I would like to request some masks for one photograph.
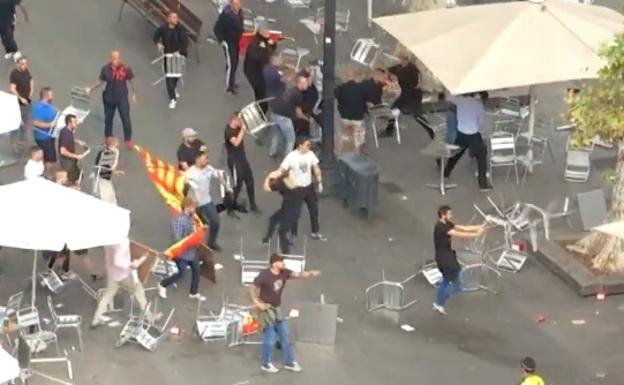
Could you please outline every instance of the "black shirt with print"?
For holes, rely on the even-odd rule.
[[[273,273],[270,268],[261,271],[254,281],[254,286],[260,290],[259,297],[261,301],[276,307],[281,306],[282,294],[283,290],[286,284],[286,281],[292,277],[292,270],[285,269],[278,274]]]

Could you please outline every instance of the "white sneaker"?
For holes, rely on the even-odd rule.
[[[289,365],[287,364],[283,367],[286,369],[295,372],[300,372],[302,371],[302,367],[295,361],[293,363]]]
[[[66,271],[68,272],[64,272],[60,275],[60,279],[64,281],[67,280],[72,280],[76,278],[76,274],[70,271]]]
[[[441,306],[434,302],[433,305],[433,310],[434,310],[443,315],[447,315],[445,308],[442,306]]]
[[[169,104],[169,109],[175,109],[176,107],[177,101],[174,99],[172,99]]]
[[[20,51],[16,51],[13,55],[13,59],[16,61],[22,57],[22,55]]]
[[[261,366],[261,369],[266,372],[269,373],[276,373],[280,370],[271,363],[269,363],[269,364]]]
[[[4,58],[8,60],[8,59],[12,59],[14,55],[14,53],[6,53],[4,56]]]
[[[167,298],[167,289],[164,287],[160,285],[158,287],[158,294],[160,298],[165,299]]]
[[[181,95],[179,94],[177,90],[175,92],[176,99],[179,99]]]
[[[197,299],[199,301],[205,301],[206,299],[206,297],[201,295],[198,293],[196,294],[189,294],[189,298],[193,299]]]

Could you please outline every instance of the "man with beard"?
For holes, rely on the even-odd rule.
[[[178,167],[181,171],[185,171],[194,164],[195,160],[200,152],[206,151],[205,145],[198,138],[197,132],[192,128],[186,128],[182,130],[182,142],[179,146],[177,152]]]
[[[254,37],[248,46],[244,62],[243,70],[254,92],[255,100],[258,101],[266,98],[266,90],[263,75],[263,67],[268,64],[271,56],[276,48],[275,42],[270,39],[268,30],[264,27],[259,27]],[[262,102],[261,107],[265,114],[268,112],[268,103]]]

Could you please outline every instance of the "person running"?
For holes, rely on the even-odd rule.
[[[240,40],[244,31],[244,18],[240,0],[230,0],[230,4],[224,7],[220,14],[214,26],[213,33],[222,47],[224,52],[226,63],[226,91],[236,96],[238,86],[236,83],[236,74],[239,58],[239,46]]]
[[[466,239],[479,237],[484,232],[484,227],[480,225],[457,225],[452,222],[453,218],[451,207],[443,204],[437,211],[437,220],[434,227],[434,237],[435,259],[437,266],[443,277],[437,289],[436,298],[433,304],[433,309],[443,315],[446,315],[445,304],[451,295],[461,291],[461,284],[459,275],[461,270],[455,251],[452,248],[451,240],[453,237]]]
[[[260,213],[256,203],[255,196],[253,172],[247,159],[244,144],[245,131],[242,126],[242,121],[237,112],[231,115],[224,132],[225,146],[227,154],[227,165],[234,179],[235,183],[233,190],[233,206],[228,210],[230,214],[237,205],[238,197],[242,188],[243,183],[245,184],[251,212]]]
[[[200,300],[204,302],[207,298],[199,294],[199,258],[197,254],[197,247],[190,247],[175,259],[174,261],[178,269],[177,273],[162,280],[158,286],[158,295],[162,298],[167,298],[167,287],[177,282],[184,277],[187,267],[191,268],[191,290],[188,298]],[[192,234],[195,230],[193,216],[197,207],[197,202],[190,197],[186,197],[182,203],[182,212],[174,218],[172,223],[173,235],[173,241],[178,242]]]
[[[136,102],[136,86],[133,80],[134,74],[131,68],[122,63],[121,59],[121,55],[119,51],[112,51],[109,58],[109,62],[101,68],[98,83],[85,89],[86,93],[89,94],[94,90],[104,85],[103,98],[105,121],[105,129],[104,136],[107,137],[113,136],[113,122],[115,111],[118,111],[122,122],[124,136],[124,140],[128,149],[133,149],[134,145],[132,141],[132,128],[130,116],[130,104],[128,100],[129,89],[128,88],[128,83],[130,84],[132,93],[131,98],[132,102]]]
[[[289,339],[287,326],[284,318],[280,310],[282,296],[287,280],[292,279],[317,277],[322,273],[318,270],[297,272],[286,269],[283,256],[273,253],[269,258],[270,267],[260,272],[249,289],[249,293],[252,303],[260,312],[259,317],[263,330],[263,338],[261,350],[262,370],[271,373],[276,373],[280,370],[271,362],[272,351],[275,345],[276,334],[279,339],[285,364],[284,368],[296,372],[302,371],[293,354]]]
[[[310,150],[311,143],[308,137],[301,137],[297,139],[296,148],[287,155],[280,166],[279,171],[284,175],[288,175],[292,180],[297,188],[303,189],[304,199],[309,212],[311,227],[310,237],[317,240],[324,241],[328,240],[320,231],[318,208],[318,198],[317,193],[323,193],[322,175],[317,156]],[[297,234],[296,227],[293,235]],[[316,183],[313,183],[313,175],[314,177]]]
[[[168,12],[166,23],[160,26],[155,32],[153,39],[158,48],[159,54],[163,55],[172,54],[179,54],[185,57],[187,56],[187,52],[188,38],[185,30],[179,23],[177,12]],[[166,90],[170,101],[169,106],[170,109],[175,109],[179,95],[176,89],[179,78],[175,77],[165,77]],[[163,58],[163,67],[165,74],[167,71],[167,62]]]
[[[29,22],[29,16],[25,8],[21,3],[21,0],[0,0],[0,39],[5,50],[4,58],[17,60],[22,56],[14,37],[16,17],[16,8],[20,9],[24,16],[25,21]]]
[[[535,360],[531,357],[525,357],[521,362],[521,366],[523,373],[523,377],[519,384],[520,385],[545,385],[545,382],[541,376],[536,373],[536,364]]]
[[[263,244],[268,244],[274,233],[277,227],[278,231],[280,249],[283,254],[290,254],[290,241],[287,236],[296,230],[306,190],[296,187],[292,180],[284,176],[279,170],[270,173],[265,180],[263,186],[263,190],[267,192],[278,192],[282,197],[282,203],[280,208],[269,217],[267,231],[262,240]]]
[[[10,83],[9,88],[11,93],[15,95],[18,99],[22,123],[18,131],[11,131],[11,143],[16,153],[23,148],[26,136],[32,101],[31,101],[34,88],[34,82],[31,74],[28,68],[28,60],[23,56],[16,59],[15,68],[10,74]]]

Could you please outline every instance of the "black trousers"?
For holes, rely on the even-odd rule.
[[[318,196],[315,189],[315,185],[312,184],[306,187],[302,187],[305,191],[304,197],[304,201],[308,209],[310,220],[312,233],[318,233],[320,230],[319,220],[318,203]],[[298,223],[295,223],[293,229],[293,233],[296,237],[298,234]]]
[[[253,173],[247,159],[237,160],[228,159],[228,167],[235,180],[235,184],[233,188],[233,198],[234,202],[237,202],[238,197],[242,189],[243,183],[245,185],[250,206],[252,207],[256,206]]]
[[[165,80],[166,89],[168,96],[170,100],[177,100],[176,92],[176,88],[178,83],[179,78],[176,78],[166,77]]]
[[[7,53],[14,53],[18,51],[18,47],[14,37],[15,26],[13,23],[9,25],[0,25],[0,39],[4,48]]]
[[[234,42],[228,42],[224,41],[221,43],[224,52],[226,64],[226,77],[225,81],[227,90],[234,90],[236,83],[236,73],[238,65],[239,59],[239,46],[238,41]]]
[[[121,100],[108,102],[104,100],[105,129],[105,137],[109,137],[113,136],[113,122],[115,111],[118,111],[122,122],[124,137],[124,141],[130,141],[132,138],[132,128],[130,116],[130,105],[128,99],[125,98]]]
[[[479,187],[485,187],[488,185],[487,176],[487,149],[480,133],[477,133],[468,135],[458,131],[454,144],[460,147],[460,151],[455,155],[449,159],[444,171],[445,177],[449,177],[457,163],[461,158],[467,149],[469,149],[470,153],[474,155],[477,161]]]
[[[261,76],[257,76],[246,74],[246,76],[252,88],[254,93],[254,97],[255,101],[262,100],[266,98],[266,89],[265,85],[264,80]],[[268,111],[268,102],[261,102],[260,106],[265,115]]]

